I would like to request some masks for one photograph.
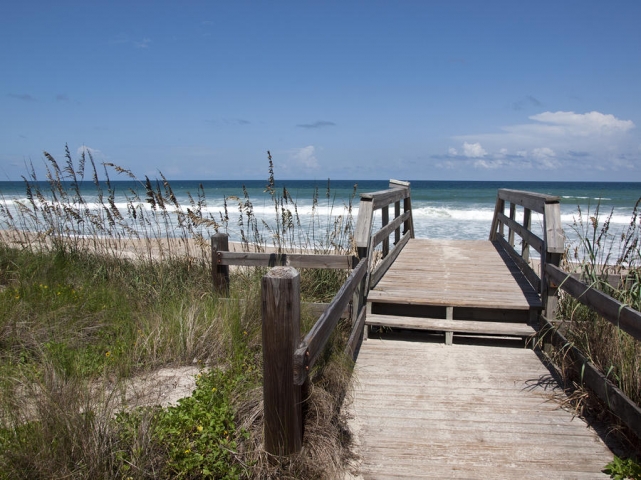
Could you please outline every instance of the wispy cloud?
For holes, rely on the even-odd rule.
[[[151,38],[145,37],[140,40],[133,40],[129,34],[121,32],[115,35],[109,39],[108,43],[114,45],[130,45],[136,48],[141,49],[145,49],[149,47],[152,42]]]
[[[238,126],[243,126],[250,125],[251,121],[245,119],[239,118],[221,118],[223,119],[205,120],[205,122],[214,125]]]
[[[325,127],[336,126],[335,122],[318,120],[318,121],[312,123],[306,124],[297,124],[296,126],[301,128],[310,129],[324,128]]]
[[[533,96],[529,95],[513,103],[513,110],[522,110],[527,107],[542,107],[543,103]]]
[[[148,48],[152,41],[148,38],[144,38],[140,41],[135,41],[133,42],[135,47],[140,49],[144,49]]]
[[[12,98],[27,102],[32,102],[37,100],[31,95],[29,94],[18,94],[10,93],[6,95]]]

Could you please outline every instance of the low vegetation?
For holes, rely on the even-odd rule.
[[[598,204],[593,211],[582,212],[579,208],[573,227],[579,241],[568,254],[564,268],[569,271],[578,271],[583,282],[609,295],[637,311],[641,311],[641,220],[640,213],[641,199],[639,199],[633,209],[628,227],[621,232],[613,234],[610,222],[613,213],[603,214]],[[578,348],[598,368],[634,402],[641,406],[641,343],[569,295],[561,292],[558,317],[564,320],[560,327],[570,343]],[[575,406],[581,414],[591,410],[599,415],[607,410],[594,396],[574,383],[575,391],[573,398],[577,401]],[[633,459],[617,459],[605,469],[615,478],[626,478],[621,472],[639,472],[639,467]],[[622,425],[618,430],[618,435],[626,437],[632,449],[639,448],[639,440],[633,432],[627,432]],[[568,369],[563,369],[568,382],[577,382]],[[560,366],[564,364],[564,353],[559,351],[556,359]],[[641,478],[637,475],[629,478]]]
[[[303,453],[287,459],[270,458],[262,449],[262,370],[260,288],[261,269],[233,269],[229,299],[212,293],[208,235],[228,229],[230,213],[227,208],[217,218],[203,214],[206,201],[202,188],[185,207],[179,204],[167,179],[137,181],[128,170],[106,164],[99,180],[98,170],[89,152],[74,163],[68,151],[63,168],[47,153],[47,182],[39,182],[32,168],[25,184],[27,200],[15,211],[0,203],[0,447],[0,479],[75,478],[335,478],[349,459],[349,437],[338,407],[346,394],[351,365],[341,354],[347,328],[338,328],[324,357],[311,374]],[[240,218],[238,224],[244,248],[291,250],[303,247],[319,252],[348,252],[352,229],[351,204],[346,206],[347,214],[303,228],[288,190],[277,193],[270,156],[270,175],[266,186],[274,204],[275,222],[269,225],[257,222],[250,197],[225,200],[237,204]],[[137,377],[167,367],[192,366],[197,373],[193,394],[171,405],[138,400],[130,394]],[[329,301],[346,277],[347,271],[301,271],[303,301]],[[119,209],[109,175],[115,172],[137,183],[128,193],[126,209]],[[309,327],[315,319],[306,314],[302,324]],[[95,187],[91,201],[87,199],[87,185]]]

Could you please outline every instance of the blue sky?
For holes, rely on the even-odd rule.
[[[584,180],[641,181],[641,1],[628,1],[370,1],[178,2],[114,1],[38,1],[4,2],[0,10],[0,180],[20,179],[28,160],[41,170],[44,150],[62,160],[65,143],[75,155],[83,148],[90,149],[98,162],[113,162],[142,175],[156,176],[159,170],[170,179],[264,179],[267,174],[266,150],[271,150],[278,178],[332,179],[485,180]]]

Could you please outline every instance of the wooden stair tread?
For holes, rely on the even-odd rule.
[[[366,318],[366,324],[372,326],[385,326],[395,328],[401,328],[422,330],[449,331],[463,333],[468,333],[525,337],[535,334],[534,328],[529,325],[522,323],[492,322],[488,321],[453,320],[430,318],[398,316],[391,315],[369,314]]]

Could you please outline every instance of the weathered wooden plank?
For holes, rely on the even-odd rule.
[[[297,268],[310,268],[341,269],[352,268],[354,257],[349,255],[309,254],[285,253],[281,254],[271,253],[227,252],[219,251],[218,254],[219,265],[265,266],[269,267],[280,266],[291,266]]]
[[[415,305],[430,305],[474,307],[525,310],[532,308],[541,308],[541,301],[538,294],[516,266],[510,260],[508,265],[495,246],[489,241],[462,241],[411,239],[374,289],[369,292],[369,301]]]
[[[427,330],[443,332],[452,331],[451,332],[526,337],[533,335],[535,331],[531,326],[519,323],[503,322],[477,321],[428,318],[422,318],[373,314],[366,319],[366,325],[377,326],[383,326],[395,328],[403,328],[421,330]]]
[[[352,416],[350,426],[355,435],[361,464],[358,472],[365,478],[412,478],[416,477],[449,478],[602,478],[601,469],[612,459],[612,455],[595,433],[580,419],[558,407],[550,393],[565,399],[563,391],[554,381],[533,351],[524,349],[442,344],[400,341],[382,338],[363,342],[355,368],[354,399],[349,412]]]
[[[391,189],[361,194],[361,200],[371,200],[373,204],[373,209],[376,210],[384,206],[386,206],[397,201],[405,199],[409,194],[409,188],[391,188]]]
[[[546,250],[548,254],[557,254],[562,255],[565,251],[565,247],[563,229],[560,216],[560,207],[559,203],[546,203],[544,209],[544,224],[546,244]]]
[[[554,265],[546,264],[546,272],[550,280],[554,282],[555,286],[561,288],[569,293],[580,302],[590,307],[600,315],[636,339],[641,341],[641,313],[627,306],[625,306],[613,298],[597,290],[574,278],[569,274]]]
[[[359,209],[356,226],[354,232],[354,239],[358,249],[359,258],[364,258],[367,254],[367,250],[369,246],[371,232],[373,213],[373,203],[371,199],[361,199]]]
[[[542,214],[544,213],[544,205],[550,203],[559,203],[559,197],[531,192],[507,189],[498,189],[498,196],[502,199],[512,203],[520,205],[524,207]]]

